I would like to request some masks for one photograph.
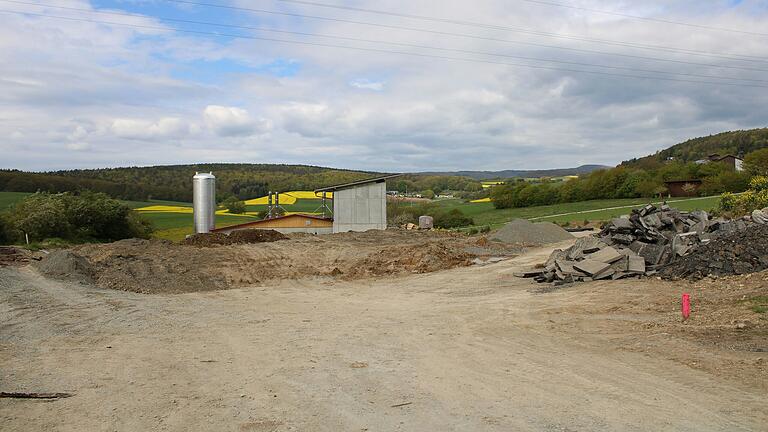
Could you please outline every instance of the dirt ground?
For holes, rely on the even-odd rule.
[[[523,245],[480,242],[479,238],[448,232],[395,230],[325,235],[293,234],[290,239],[264,243],[201,247],[171,243],[167,241],[130,239],[107,244],[91,244],[75,247],[68,253],[77,254],[67,260],[58,255],[52,273],[70,270],[73,266],[71,261],[85,259],[91,264],[82,282],[93,282],[99,287],[144,293],[176,293],[206,291],[263,284],[276,280],[297,279],[326,276],[344,280],[429,272],[469,265],[476,256],[508,256],[521,252]]]
[[[768,423],[768,314],[753,311],[751,299],[767,295],[768,273],[693,283],[638,280],[587,283],[548,290],[527,279],[514,278],[511,273],[545,260],[551,247],[531,250],[519,256],[486,266],[468,266],[428,273],[346,280],[327,276],[275,280],[237,289],[190,293],[147,295],[43,278],[31,267],[0,267],[0,391],[73,392],[73,397],[51,401],[0,399],[0,421],[4,431],[52,430],[61,431],[469,431],[766,431]],[[693,317],[683,324],[679,317],[680,293],[690,292],[693,302]]]

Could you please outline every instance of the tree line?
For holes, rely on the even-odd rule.
[[[726,192],[741,192],[748,189],[750,177],[768,172],[768,148],[755,151],[747,155],[744,160],[745,171],[737,172],[722,162],[700,163],[671,160],[652,169],[633,168],[621,165],[615,168],[595,171],[585,176],[558,183],[552,182],[531,183],[519,179],[510,181],[506,184],[492,188],[491,197],[496,208],[511,208],[574,202],[599,199],[638,198],[662,197],[668,192],[663,182],[667,181],[699,179],[703,182],[697,194],[704,196],[714,195]]]

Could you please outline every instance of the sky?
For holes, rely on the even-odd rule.
[[[768,126],[768,0],[667,1],[547,0],[422,0],[418,1],[270,0],[0,0],[0,168],[42,171],[81,168],[213,162],[305,164],[389,172],[563,168],[587,164],[614,165],[629,158],[640,157],[685,140],[724,131]]]

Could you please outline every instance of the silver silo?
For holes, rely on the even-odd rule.
[[[195,233],[207,233],[215,228],[215,213],[216,209],[215,190],[215,176],[211,173],[196,173],[193,179],[193,209]]]

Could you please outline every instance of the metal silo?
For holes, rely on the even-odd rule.
[[[215,228],[215,213],[216,209],[215,190],[215,176],[211,173],[196,173],[193,179],[193,209],[195,233],[207,233]]]

